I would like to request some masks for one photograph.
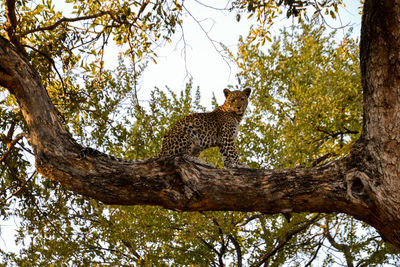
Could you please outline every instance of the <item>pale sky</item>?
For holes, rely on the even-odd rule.
[[[191,76],[195,87],[200,86],[202,103],[208,106],[210,105],[213,91],[217,98],[219,104],[223,104],[224,98],[222,91],[228,85],[238,85],[236,77],[237,69],[232,62],[227,63],[216,50],[206,35],[195,21],[190,16],[186,16],[183,23],[185,39],[188,46],[186,50],[186,62],[185,64],[183,49],[183,43],[181,40],[177,45],[177,41],[182,35],[178,32],[175,36],[172,43],[161,49],[157,50],[158,58],[158,64],[150,63],[143,75],[139,93],[139,98],[144,99],[148,99],[147,92],[156,86],[160,88],[167,86],[174,91],[178,92],[182,90],[188,80],[188,71]],[[247,36],[251,22],[245,20],[242,15],[242,20],[238,23],[235,18],[235,14],[213,10],[200,5],[194,1],[188,1],[184,3],[196,18],[208,32],[209,37],[216,41],[221,42],[235,53],[238,40],[240,35]],[[350,0],[346,1],[346,7],[340,9],[340,20],[333,21],[327,16],[328,24],[333,27],[339,27],[342,25],[351,25],[354,27],[353,36],[358,37],[360,33],[361,17],[359,14],[359,9],[360,4],[358,0]],[[283,26],[290,26],[293,20],[281,19],[276,22],[271,31],[273,35],[278,35]],[[203,0],[200,2],[212,5],[219,1]]]

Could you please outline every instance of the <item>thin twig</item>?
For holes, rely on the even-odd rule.
[[[318,15],[322,20],[324,24],[325,24],[330,28],[335,30],[339,29],[343,29],[349,26],[350,25],[350,21],[348,24],[344,25],[342,25],[339,27],[334,27],[328,24],[325,18],[322,14],[322,11],[319,6],[317,1],[315,0],[314,1],[314,5],[313,5],[316,10],[316,11]],[[339,17],[340,23],[342,24],[342,22]],[[339,16],[339,14],[337,15]]]
[[[258,267],[265,263],[268,259],[274,255],[290,241],[292,237],[306,229],[312,224],[316,222],[320,218],[320,214],[318,214],[314,216],[300,227],[286,234],[285,239],[279,241],[277,246],[276,246],[261,257],[261,259],[252,266],[257,267]]]
[[[23,45],[26,47],[40,54],[46,58],[49,62],[56,72],[60,80],[62,86],[63,96],[65,96],[66,92],[66,87],[64,81],[55,64],[55,62],[51,57],[51,56],[46,53],[39,50],[34,47],[33,47],[29,45]]]
[[[54,30],[56,28],[61,24],[65,22],[74,22],[91,19],[97,18],[106,15],[110,15],[111,17],[111,11],[101,11],[95,14],[80,17],[72,18],[65,18],[67,17],[62,18],[54,23],[54,24],[44,27],[40,27],[33,29],[29,30],[19,34],[18,37],[26,36],[27,35],[35,32],[42,31]]]
[[[219,8],[208,5],[201,2],[197,0],[195,0],[196,4],[197,2],[198,4],[211,9],[221,11],[229,11],[230,9],[226,7],[224,8]],[[228,6],[228,3],[227,4]]]
[[[329,227],[328,221],[326,221],[325,224],[324,234],[327,238],[330,244],[339,251],[343,253],[345,257],[346,261],[348,267],[352,267],[354,266],[353,262],[354,258],[351,251],[351,247],[348,245],[343,243],[339,243],[335,241],[334,237],[331,235]]]
[[[184,4],[183,7],[185,10],[193,20],[194,20],[201,30],[205,35],[206,37],[210,42],[214,48],[217,53],[221,56],[222,60],[226,63],[230,70],[230,74],[232,72],[231,67],[229,63],[225,58],[221,52],[220,51],[215,44],[216,41],[212,40],[208,33],[203,27],[200,22],[196,19],[186,7]]]
[[[1,155],[0,158],[0,162],[3,162],[6,158],[11,152],[13,148],[18,142],[20,140],[24,137],[28,136],[27,135],[26,133],[20,133],[11,141],[7,144],[8,148],[8,150]]]
[[[317,249],[315,250],[314,254],[304,267],[311,267],[312,262],[315,260],[317,256],[319,251],[323,244],[323,240],[325,239],[322,238],[318,245]]]
[[[187,45],[184,32],[183,26],[180,23],[179,25],[181,29],[182,35],[181,41],[182,39],[183,43],[183,55],[184,59],[185,71],[186,73],[185,78],[189,77],[189,78],[191,77],[190,73],[188,69],[187,58]]]
[[[0,206],[6,205],[5,204],[8,200],[14,196],[20,191],[21,191],[26,184],[33,178],[36,173],[36,171],[34,171],[30,177],[21,184],[19,188],[17,188],[12,194],[0,201]]]

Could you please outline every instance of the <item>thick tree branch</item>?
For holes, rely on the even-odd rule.
[[[2,87],[10,88],[14,87],[13,81],[14,81],[12,76],[7,74],[4,70],[3,72],[0,68],[0,83],[4,86]]]
[[[7,20],[5,23],[5,30],[9,39],[12,40],[14,39],[14,35],[17,24],[17,20],[15,12],[16,4],[16,0],[7,0],[6,3],[6,14]]]
[[[26,55],[26,53],[23,47],[20,42],[20,38],[15,34],[16,32],[17,25],[16,8],[16,0],[6,0],[6,14],[7,20],[5,23],[5,30],[8,38],[21,54]]]
[[[392,21],[400,21],[400,0],[367,0],[364,11],[361,53],[365,108],[364,133],[348,157],[310,168],[299,168],[274,170],[229,169],[218,170],[185,158],[154,158],[138,161],[118,161],[100,153],[82,155],[83,148],[66,131],[42,84],[39,76],[23,56],[6,40],[0,37],[0,85],[8,88],[18,101],[29,130],[29,140],[35,155],[37,171],[49,178],[58,181],[77,193],[111,204],[134,205],[158,205],[166,208],[185,211],[219,210],[258,211],[271,214],[285,212],[341,212],[349,214],[374,226],[384,238],[400,248],[400,146],[400,92],[399,88],[400,74],[400,24]]]
[[[65,130],[37,74],[31,67],[7,41],[0,38],[0,66],[16,80],[15,86],[10,88],[18,100],[22,111],[30,130],[30,140],[36,159],[37,170],[46,177],[56,180],[78,193],[94,198],[109,204],[140,205],[159,205],[170,209],[190,211],[215,210],[260,211],[266,213],[295,212],[345,212],[372,224],[371,213],[372,200],[368,191],[363,191],[361,178],[367,175],[353,168],[351,158],[335,161],[318,167],[274,170],[229,169],[219,170],[182,158],[174,158],[150,159],[142,161],[117,161],[99,153],[80,157],[83,149]]]

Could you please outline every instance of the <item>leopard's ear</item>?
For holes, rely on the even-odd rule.
[[[223,91],[226,98],[228,97],[228,95],[232,92],[228,89],[224,89]]]
[[[242,91],[245,92],[246,96],[249,97],[251,92],[251,89],[249,88],[247,88]]]

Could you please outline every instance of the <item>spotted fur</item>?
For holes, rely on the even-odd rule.
[[[188,115],[177,122],[168,132],[163,139],[162,148],[159,156],[188,155],[198,157],[202,150],[212,147],[218,147],[224,160],[224,166],[228,168],[243,166],[240,162],[235,143],[239,128],[239,125],[248,104],[248,98],[252,90],[248,88],[242,91],[232,91],[224,89],[226,100],[224,104],[211,112],[205,113],[196,113]]]

